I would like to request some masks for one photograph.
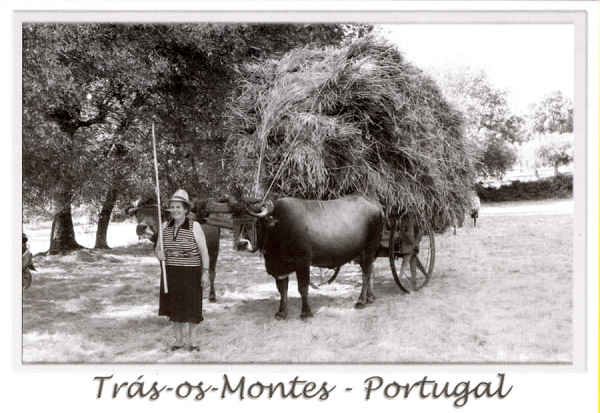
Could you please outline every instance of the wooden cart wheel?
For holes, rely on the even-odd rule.
[[[410,283],[412,291],[416,291],[424,287],[429,281],[433,273],[435,261],[435,239],[433,231],[429,231],[421,236],[417,244],[417,248],[414,254],[410,256],[410,272],[411,274]]]
[[[397,285],[403,292],[408,293],[411,291],[408,279],[404,274],[406,272],[407,262],[405,259],[406,256],[401,254],[400,248],[401,244],[399,234],[398,222],[391,226],[389,237],[389,257],[392,274]]]
[[[433,232],[429,232],[419,237],[412,254],[402,254],[399,250],[400,247],[398,229],[394,226],[390,232],[390,248],[389,253],[390,265],[393,277],[400,289],[407,293],[421,289],[428,283],[433,271],[435,260],[435,240]],[[410,277],[406,274],[408,267],[410,267]]]

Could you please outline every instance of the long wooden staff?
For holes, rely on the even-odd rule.
[[[160,198],[159,179],[158,172],[158,168],[156,148],[156,142],[154,128],[154,123],[152,123],[152,130],[153,148],[154,162],[156,185],[157,206],[158,214],[158,238],[160,245],[160,249],[164,256],[164,254],[162,231],[161,205]],[[168,293],[168,288],[167,284],[166,271],[165,260],[160,260],[161,264],[163,283],[165,293]]]

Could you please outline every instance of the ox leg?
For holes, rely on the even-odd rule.
[[[298,289],[301,296],[301,318],[304,319],[314,316],[308,302],[308,290],[310,282],[310,266],[305,266],[307,267],[302,267],[296,270],[296,272],[298,283]]]
[[[371,263],[368,268],[368,273],[367,296],[367,303],[371,303],[375,301],[376,297],[373,292],[373,271],[374,267]]]
[[[368,303],[372,303],[376,298],[372,290],[372,281],[371,276],[373,267],[372,263],[364,267],[361,265],[362,272],[363,274],[361,292],[358,300],[356,304],[355,303],[355,308],[360,309],[364,308]]]
[[[216,268],[219,251],[220,231],[220,227],[208,226],[208,225],[202,227],[205,232],[207,244],[209,259],[209,279],[210,283],[209,298],[209,302],[216,302],[215,284],[216,272]]]
[[[289,280],[288,276],[283,276],[285,277],[279,276],[283,278],[276,278],[276,282],[277,288],[280,294],[280,304],[278,312],[275,314],[275,318],[282,320],[287,318],[287,300],[288,284]]]
[[[216,302],[216,301],[215,284],[214,286],[216,276],[216,272],[214,268],[209,268],[209,279],[210,285],[209,298],[209,302]]]

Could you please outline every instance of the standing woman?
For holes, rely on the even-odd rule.
[[[209,260],[205,237],[200,224],[189,217],[191,204],[187,192],[179,188],[168,202],[171,219],[163,225],[163,235],[156,248],[156,255],[160,261],[166,260],[167,293],[164,292],[163,282],[161,277],[159,308],[159,315],[168,316],[170,321],[174,323],[175,335],[175,343],[170,349],[174,351],[185,347],[191,351],[198,351],[199,347],[193,344],[192,339],[193,326],[203,321],[202,308],[202,278],[204,269],[208,268]],[[164,248],[164,254],[160,247],[161,240]]]

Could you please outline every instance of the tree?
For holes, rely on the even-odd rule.
[[[206,178],[223,176],[206,168],[206,164],[220,161],[215,154],[224,141],[222,122],[225,102],[232,91],[232,81],[236,75],[235,64],[245,61],[263,59],[305,43],[332,44],[342,42],[347,36],[359,36],[369,31],[371,26],[321,25],[245,25],[193,24],[173,25],[80,24],[26,24],[23,28],[23,183],[25,204],[33,206],[54,204],[50,253],[66,252],[79,247],[74,236],[70,206],[75,202],[100,203],[96,246],[106,248],[106,232],[111,213],[119,196],[142,190],[151,182],[150,124],[155,120],[160,139],[158,146],[161,174],[167,181],[162,191],[169,192],[180,186],[194,188]],[[211,182],[211,186],[220,187],[220,182]]]
[[[525,139],[525,122],[523,118],[510,110],[504,90],[494,87],[483,71],[474,71],[465,67],[433,74],[447,99],[463,114],[465,121],[465,134],[479,162],[477,169],[478,174],[483,176],[502,177],[506,171],[513,165],[516,159],[516,153],[510,144],[521,142]]]
[[[24,187],[32,190],[32,196],[25,198],[26,202],[39,203],[51,201],[53,205],[53,221],[49,253],[54,254],[80,248],[75,239],[71,213],[71,206],[80,196],[85,183],[96,176],[92,173],[102,164],[97,155],[105,149],[107,133],[97,133],[110,124],[111,115],[128,99],[136,100],[136,90],[144,90],[140,83],[152,83],[154,77],[152,71],[144,71],[149,65],[140,64],[150,59],[143,52],[150,49],[143,46],[146,39],[129,26],[121,26],[90,24],[83,25],[61,24],[26,24],[23,28],[23,169]],[[136,88],[130,88],[131,70],[121,70],[129,65],[134,66],[138,71]],[[117,37],[115,31],[126,32],[126,39]]]
[[[517,158],[516,151],[511,147],[507,143],[502,137],[492,136],[485,141],[485,147],[481,161],[484,166],[484,175],[496,177],[501,179],[504,175],[507,169],[515,163]]]
[[[559,133],[560,134],[573,132],[573,102],[560,91],[555,91],[545,96],[541,101],[530,106],[528,116],[530,133],[545,134]]]
[[[559,175],[558,168],[562,165],[569,165],[573,160],[573,146],[571,141],[558,141],[554,140],[542,144],[537,151],[537,158],[542,165],[552,166],[554,169],[555,176]]]

